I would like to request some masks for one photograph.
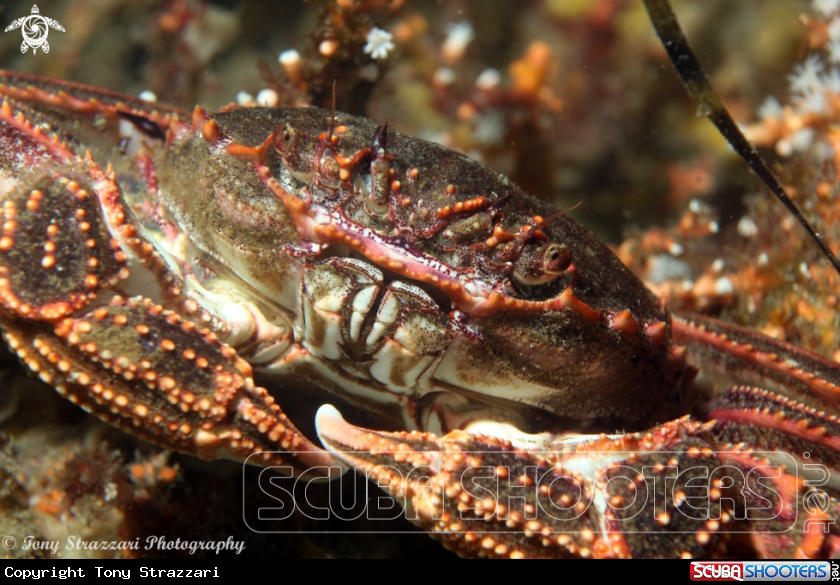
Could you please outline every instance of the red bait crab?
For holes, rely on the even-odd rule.
[[[179,110],[75,84],[3,71],[0,75],[0,165],[3,205],[0,245],[0,321],[7,344],[32,371],[75,404],[145,440],[206,459],[230,458],[268,466],[288,466],[305,478],[325,468],[363,467],[412,513],[414,520],[455,551],[468,556],[709,556],[733,545],[767,557],[818,557],[837,553],[835,486],[829,481],[814,506],[803,453],[824,470],[836,471],[840,367],[805,350],[706,317],[670,314],[605,245],[565,214],[526,195],[509,180],[461,154],[352,116],[314,108],[234,108],[214,114]],[[323,450],[280,410],[284,400],[253,384],[253,371],[276,377],[290,393],[302,382],[321,387],[403,432],[384,432],[351,426],[330,406],[322,406],[315,420]],[[733,383],[727,390],[703,396],[692,383],[697,370]],[[619,427],[633,432],[603,435]]]
[[[709,557],[735,553],[768,558],[822,558],[840,553],[837,494],[840,365],[794,346],[705,316],[670,312],[607,247],[565,213],[527,195],[505,177],[456,152],[350,115],[313,108],[227,108],[212,114],[197,106],[193,113],[73,83],[0,70],[0,197],[4,209],[0,237],[0,323],[6,343],[32,372],[76,405],[144,440],[205,459],[227,458],[280,469],[306,479],[330,480],[354,466],[403,504],[407,517],[464,557]],[[689,89],[736,149],[745,141],[706,80],[664,2],[647,0],[655,25]],[[317,437],[302,433],[283,411],[284,404],[306,402],[306,388],[320,388],[334,396],[341,409],[359,409],[377,430],[348,424],[334,406],[323,403],[314,418]],[[254,383],[254,373],[279,381],[274,395]],[[753,166],[775,192],[773,174]]]

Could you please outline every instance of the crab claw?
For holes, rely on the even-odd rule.
[[[719,468],[722,462],[710,448],[710,426],[681,419],[642,433],[614,437],[558,437],[543,450],[518,448],[505,439],[454,431],[443,437],[417,432],[388,433],[363,430],[347,423],[333,406],[322,406],[316,417],[317,432],[326,449],[349,466],[366,469],[368,477],[403,505],[407,518],[462,556],[518,558],[525,557],[672,557],[695,558],[719,551],[727,536],[719,530],[732,519],[722,512],[720,493],[705,499],[702,513],[694,498],[709,494],[710,470]]]
[[[55,324],[19,320],[0,312],[4,339],[29,368],[71,401],[108,422],[155,444],[206,459],[226,458],[286,469],[291,473],[313,479],[332,479],[347,470],[307,439],[293,425],[265,389],[254,384],[249,365],[207,330],[202,330],[147,299],[125,299],[115,296],[108,304],[76,316],[61,319]],[[131,385],[138,379],[144,383]]]

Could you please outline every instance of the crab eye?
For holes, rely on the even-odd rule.
[[[273,143],[279,154],[286,154],[291,150],[292,146],[295,141],[296,133],[295,129],[287,123],[282,130],[278,127],[274,135]]]
[[[547,246],[543,256],[543,271],[547,274],[555,275],[564,272],[571,264],[572,260],[571,253],[564,244],[551,244]]]
[[[513,276],[519,283],[529,286],[536,286],[548,283],[556,279],[572,265],[572,254],[565,244],[554,242],[547,242],[544,246],[525,246],[513,272]]]

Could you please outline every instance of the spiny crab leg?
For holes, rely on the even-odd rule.
[[[184,127],[182,121],[187,115],[178,108],[150,103],[144,100],[73,82],[51,80],[37,76],[4,70],[0,70],[0,95],[7,96],[19,101],[36,103],[54,107],[85,116],[104,115],[116,119],[121,112],[151,120],[165,131],[171,128],[180,130]]]
[[[712,402],[709,416],[718,421],[716,428],[718,438],[722,441],[755,445],[768,445],[793,457],[800,472],[807,474],[808,466],[817,463],[828,468],[828,477],[824,477],[824,472],[817,473],[815,480],[826,480],[825,487],[840,495],[840,423],[837,416],[827,414],[779,394],[749,387],[733,387],[717,396]]]
[[[7,98],[0,107],[0,125],[4,136],[15,142],[17,156],[0,159],[3,182],[3,219],[0,237],[0,321],[6,341],[28,367],[67,398],[106,421],[158,445],[209,459],[222,457],[255,462],[265,465],[290,465],[298,475],[316,467],[334,474],[343,471],[328,454],[313,444],[294,427],[264,389],[254,385],[250,366],[210,331],[179,315],[203,320],[203,309],[184,293],[184,280],[171,272],[126,205],[112,169],[103,170],[88,153],[80,157],[67,146],[68,137],[43,131],[52,126],[45,116]],[[170,308],[146,298],[124,299],[112,291],[131,278],[132,274],[150,272],[146,282],[156,283],[156,296]]]
[[[732,534],[747,534],[754,548],[769,558],[817,558],[838,545],[836,537],[821,530],[832,522],[827,513],[804,504],[808,487],[803,479],[790,474],[763,454],[750,452],[742,445],[721,445],[716,441],[716,422],[701,424],[682,418],[643,432],[615,437],[561,437],[539,448],[523,448],[499,438],[454,431],[443,437],[417,432],[386,433],[357,428],[345,422],[332,406],[321,407],[315,420],[320,438],[328,449],[349,466],[364,470],[369,478],[404,506],[406,517],[459,555],[470,557],[522,558],[567,556],[605,558],[652,557],[695,558],[724,553]]]
[[[206,459],[221,457],[244,460],[258,451],[254,461],[264,465],[293,465],[299,473],[311,466],[338,469],[330,457],[303,437],[289,421],[265,390],[253,384],[250,366],[212,335],[148,300],[126,300],[116,296],[108,305],[58,322],[53,330],[50,324],[22,323],[0,316],[6,341],[29,368],[71,401],[106,421],[150,442]],[[296,451],[303,463],[297,463],[277,450]]]
[[[840,366],[815,354],[754,332],[707,317],[696,315],[674,315],[672,321],[673,334],[676,342],[686,347],[689,359],[695,365],[733,382],[745,383],[783,392],[821,410],[840,413]]]
[[[674,317],[675,338],[686,345],[688,361],[726,381],[746,381],[779,387],[785,395],[745,386],[733,387],[713,398],[707,409],[711,421],[703,425],[684,418],[641,433],[596,438],[568,436],[545,441],[534,436],[531,443],[454,431],[441,438],[429,433],[382,433],[352,427],[331,407],[322,407],[315,421],[322,444],[347,465],[359,467],[406,508],[407,517],[443,541],[446,546],[464,556],[590,556],[601,557],[656,556],[695,557],[724,552],[729,545],[742,546],[744,541],[767,558],[819,558],[839,549],[840,541],[831,528],[838,506],[834,498],[840,491],[835,475],[840,472],[840,423],[836,414],[836,381],[840,379],[840,366],[798,348],[703,316]],[[678,482],[685,472],[699,466],[708,470],[699,482],[708,488],[707,506],[717,507],[714,514],[689,519],[685,502],[694,498],[691,482],[673,484],[667,493],[656,494],[665,505],[630,515],[626,503],[640,494],[645,480],[656,489],[645,471],[634,477],[636,484],[621,489],[610,479],[622,469],[640,469],[646,465],[658,473],[671,469]],[[558,516],[551,510],[569,511],[573,502],[585,504],[574,518]],[[815,492],[826,505],[814,505]],[[503,502],[516,502],[515,510]]]

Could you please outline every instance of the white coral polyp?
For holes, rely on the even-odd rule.
[[[370,54],[371,58],[377,60],[387,58],[389,52],[396,48],[392,41],[393,35],[381,29],[375,27],[371,29],[366,38],[367,43],[363,49],[365,54]]]

